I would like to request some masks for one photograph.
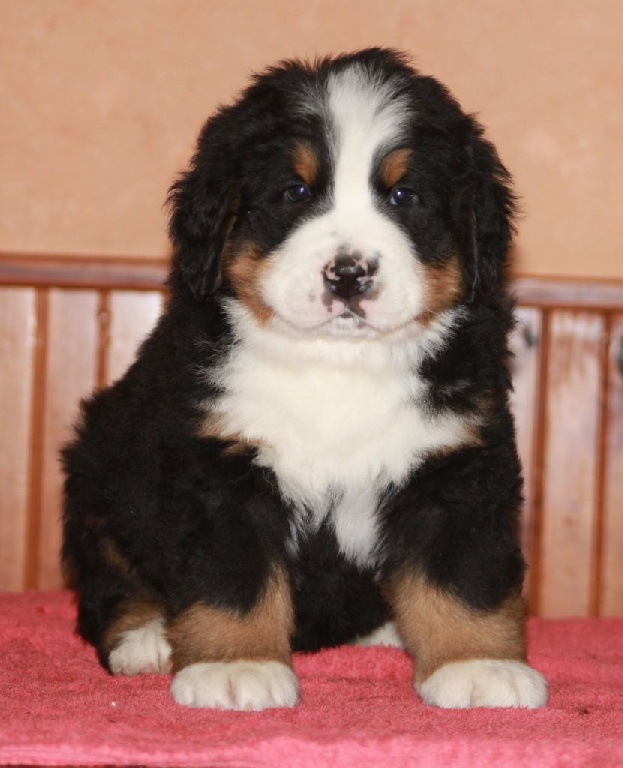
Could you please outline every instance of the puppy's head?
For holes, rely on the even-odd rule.
[[[465,114],[441,84],[412,70],[398,53],[373,49],[308,65],[287,61],[257,77],[235,105],[222,109],[204,126],[190,168],[171,189],[171,232],[175,250],[173,272],[200,302],[212,296],[226,297],[260,324],[291,331],[328,336],[377,336],[417,327],[457,304],[483,300],[499,291],[512,232],[513,199],[508,175],[475,119]]]

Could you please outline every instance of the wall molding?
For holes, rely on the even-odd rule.
[[[0,253],[0,285],[22,287],[44,287],[104,290],[108,289],[153,291],[162,289],[168,274],[169,261],[163,258],[68,256],[54,256],[26,254],[12,254]]]
[[[169,265],[168,258],[140,257],[105,257],[101,256],[0,253],[0,284],[7,286],[40,286],[71,289],[122,290],[153,291],[162,290],[166,281]],[[511,284],[519,305],[528,306],[608,311],[623,311],[623,280],[609,280],[559,277],[533,277],[521,276],[513,279]]]

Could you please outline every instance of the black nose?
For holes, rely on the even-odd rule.
[[[368,260],[358,254],[339,255],[326,264],[323,270],[323,279],[330,292],[340,298],[348,300],[367,292],[372,288],[374,276],[378,269],[378,262],[374,260]]]

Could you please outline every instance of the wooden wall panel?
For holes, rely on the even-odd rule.
[[[609,348],[608,363],[608,387],[606,444],[604,502],[604,531],[602,547],[603,559],[601,573],[601,614],[608,616],[623,616],[623,314],[618,314],[613,318]]]
[[[591,565],[594,552],[598,494],[597,484],[600,407],[600,384],[604,321],[598,314],[556,310],[551,317],[547,378],[546,448],[543,471],[543,524],[541,550],[539,613],[550,616],[590,615],[592,603],[592,575]]]
[[[43,460],[41,470],[41,499],[40,522],[36,569],[31,586],[39,588],[57,588],[62,585],[59,557],[61,539],[60,518],[62,480],[59,461],[59,447],[71,436],[71,426],[76,418],[79,399],[93,389],[96,383],[98,336],[98,297],[95,291],[56,290],[50,290],[45,410],[43,418]]]
[[[514,390],[511,397],[511,403],[516,423],[518,449],[523,466],[525,503],[522,519],[521,538],[522,549],[529,566],[526,576],[525,593],[531,603],[534,584],[533,555],[539,528],[539,521],[534,466],[536,449],[535,436],[539,406],[539,373],[542,345],[541,322],[541,312],[537,308],[517,308],[517,325],[511,340],[511,348],[514,354],[513,367],[513,382]]]
[[[162,296],[161,292],[113,291],[110,296],[109,303],[110,318],[108,356],[106,376],[107,383],[117,380],[126,370],[134,358],[139,345],[153,328],[162,310]]]
[[[531,565],[526,591],[532,613],[548,616],[579,615],[623,615],[623,359],[623,283],[517,280],[519,326],[512,343],[515,350],[513,406],[526,483],[526,504],[521,543]],[[136,347],[153,326],[161,310],[164,263],[146,268],[127,260],[112,267],[99,259],[4,258],[0,253],[0,590],[61,586],[59,562],[61,481],[57,450],[69,435],[80,397],[122,375],[134,356]]]
[[[32,394],[33,366],[33,350],[35,342],[36,320],[35,291],[27,288],[15,288],[2,291],[0,319],[0,461],[0,587],[11,590],[23,590],[27,552],[29,481],[30,414]]]

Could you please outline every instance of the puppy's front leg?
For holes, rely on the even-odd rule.
[[[414,686],[426,703],[446,708],[493,707],[515,707],[536,708],[544,705],[547,697],[546,685],[543,677],[526,663],[523,602],[520,595],[513,595],[496,609],[482,610],[469,607],[448,592],[431,584],[424,575],[407,566],[389,581],[388,594],[393,607],[399,632],[406,647],[415,660]]]
[[[293,707],[298,699],[298,683],[291,665],[290,640],[293,628],[293,613],[289,583],[285,571],[277,570],[269,578],[255,606],[246,613],[198,602],[179,614],[170,622],[168,636],[172,649],[172,662],[175,675],[171,687],[171,693],[177,703],[192,707],[205,707],[233,710],[260,710],[276,707]]]

